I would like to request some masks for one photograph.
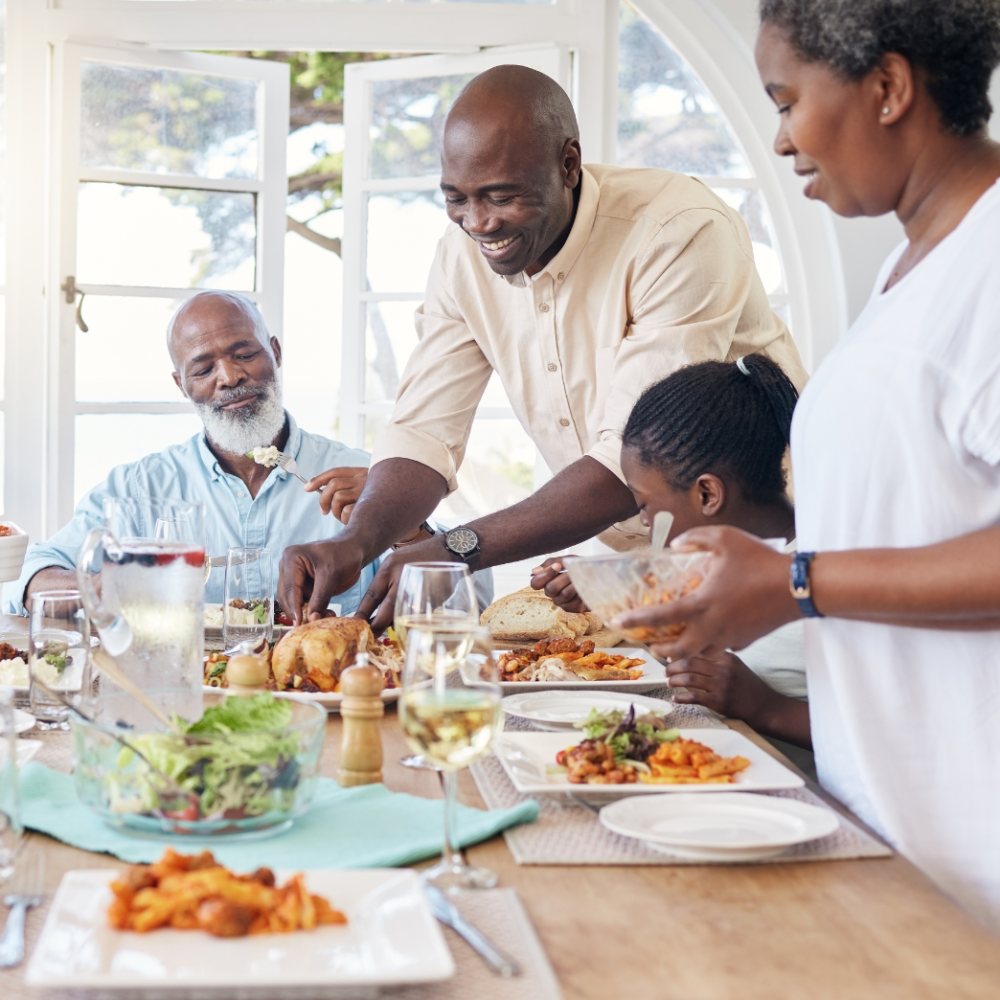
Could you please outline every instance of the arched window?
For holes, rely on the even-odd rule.
[[[769,209],[749,159],[729,121],[691,67],[655,26],[627,2],[620,3],[619,25],[617,163],[622,166],[662,168],[693,175],[713,189],[720,198],[740,212],[750,232],[757,268],[773,308],[791,328],[785,272]]]

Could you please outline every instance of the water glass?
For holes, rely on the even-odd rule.
[[[17,736],[15,730],[14,712],[15,704],[13,687],[3,686],[0,690],[0,884],[4,883],[13,874],[16,857],[23,844],[17,762]]]
[[[31,713],[36,717],[40,728],[68,728],[68,708],[39,685],[39,681],[74,705],[80,705],[89,695],[91,679],[90,641],[90,622],[79,591],[73,590],[37,592],[30,597],[29,645],[29,696]]]
[[[264,638],[270,643],[273,633],[274,582],[272,574],[271,552],[269,548],[233,547],[228,550],[224,588],[223,627],[224,644],[228,649],[243,641]]]
[[[470,626],[468,636],[469,658],[475,683],[461,683],[453,671],[451,649],[432,628],[411,627],[408,632],[407,653],[398,712],[405,738],[410,747],[422,756],[424,763],[440,770],[444,798],[444,832],[442,860],[421,874],[425,881],[446,892],[464,888],[490,888],[497,883],[497,875],[488,869],[468,866],[457,847],[457,773],[487,753],[503,722],[498,666],[489,632],[480,626]]]

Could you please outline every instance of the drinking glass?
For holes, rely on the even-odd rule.
[[[464,888],[490,888],[497,883],[497,875],[488,869],[468,866],[457,847],[457,771],[467,767],[486,753],[503,724],[499,675],[488,630],[469,625],[466,646],[476,681],[467,685],[459,679],[455,659],[456,624],[452,621],[444,632],[426,626],[410,625],[407,632],[407,652],[398,711],[406,742],[429,763],[440,769],[444,798],[444,834],[442,860],[422,874],[424,881],[446,892]]]
[[[13,687],[3,686],[0,690],[0,884],[4,883],[13,874],[16,858],[23,844],[17,762],[17,736],[15,731],[14,712],[15,704]]]
[[[74,705],[80,705],[86,698],[90,689],[90,623],[80,592],[74,589],[36,592],[30,599],[29,642],[29,697],[31,713],[36,717],[40,728],[68,728],[68,708],[41,687],[37,682],[58,693]]]
[[[410,628],[431,628],[443,637],[449,623],[454,627],[455,636],[451,649],[452,669],[468,655],[471,643],[470,632],[479,626],[479,610],[472,578],[465,563],[444,562],[409,563],[403,568],[397,588],[393,628],[404,651],[407,647],[407,633]]]
[[[256,641],[263,637],[270,643],[273,633],[274,586],[270,548],[232,547],[228,549],[224,589],[223,622],[223,636],[225,647],[229,649],[246,640]]]

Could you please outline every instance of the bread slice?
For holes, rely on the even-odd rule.
[[[566,612],[559,608],[543,592],[527,587],[494,601],[482,614],[481,623],[489,628],[492,636],[496,642],[517,642],[564,638],[576,640],[584,636],[592,624],[586,615]]]

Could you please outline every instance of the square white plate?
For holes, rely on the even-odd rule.
[[[641,694],[592,689],[583,691],[535,690],[525,691],[504,697],[501,703],[506,715],[524,719],[541,729],[574,733],[581,732],[573,727],[587,718],[592,710],[604,713],[615,710],[627,713],[632,705],[639,715],[651,712],[668,718],[674,709],[673,702],[657,698],[646,697]]]
[[[220,939],[199,931],[159,930],[144,934],[113,930],[107,926],[106,910],[112,896],[108,885],[118,873],[110,869],[72,870],[63,877],[26,971],[25,982],[33,987],[97,989],[103,991],[131,990],[181,996],[185,993],[252,996],[267,1000],[288,994],[319,998],[347,987],[392,985],[439,981],[454,976],[454,961],[429,907],[417,875],[412,870],[376,869],[307,872],[307,886],[347,914],[349,924],[287,934]],[[276,872],[280,885],[292,873]]]
[[[564,771],[549,771],[557,766],[555,760],[557,752],[579,743],[582,733],[538,733],[509,731],[502,734],[493,745],[493,750],[517,790],[523,794],[556,794],[575,793],[608,798],[639,794],[698,793],[775,790],[802,787],[804,781],[741,734],[729,729],[698,728],[679,730],[681,737],[698,741],[724,757],[739,755],[751,760],[750,766],[736,775],[734,783],[665,785],[639,783],[624,785],[570,784]]]
[[[619,689],[631,691],[642,691],[664,686],[666,682],[665,668],[645,649],[616,647],[605,652],[643,660],[643,675],[640,679],[629,681],[588,681],[581,679],[577,681],[523,681],[501,682],[500,686],[505,694],[555,689],[562,690],[580,690]],[[474,662],[467,661],[462,664],[460,670],[463,681],[469,686],[475,686],[477,668]]]

